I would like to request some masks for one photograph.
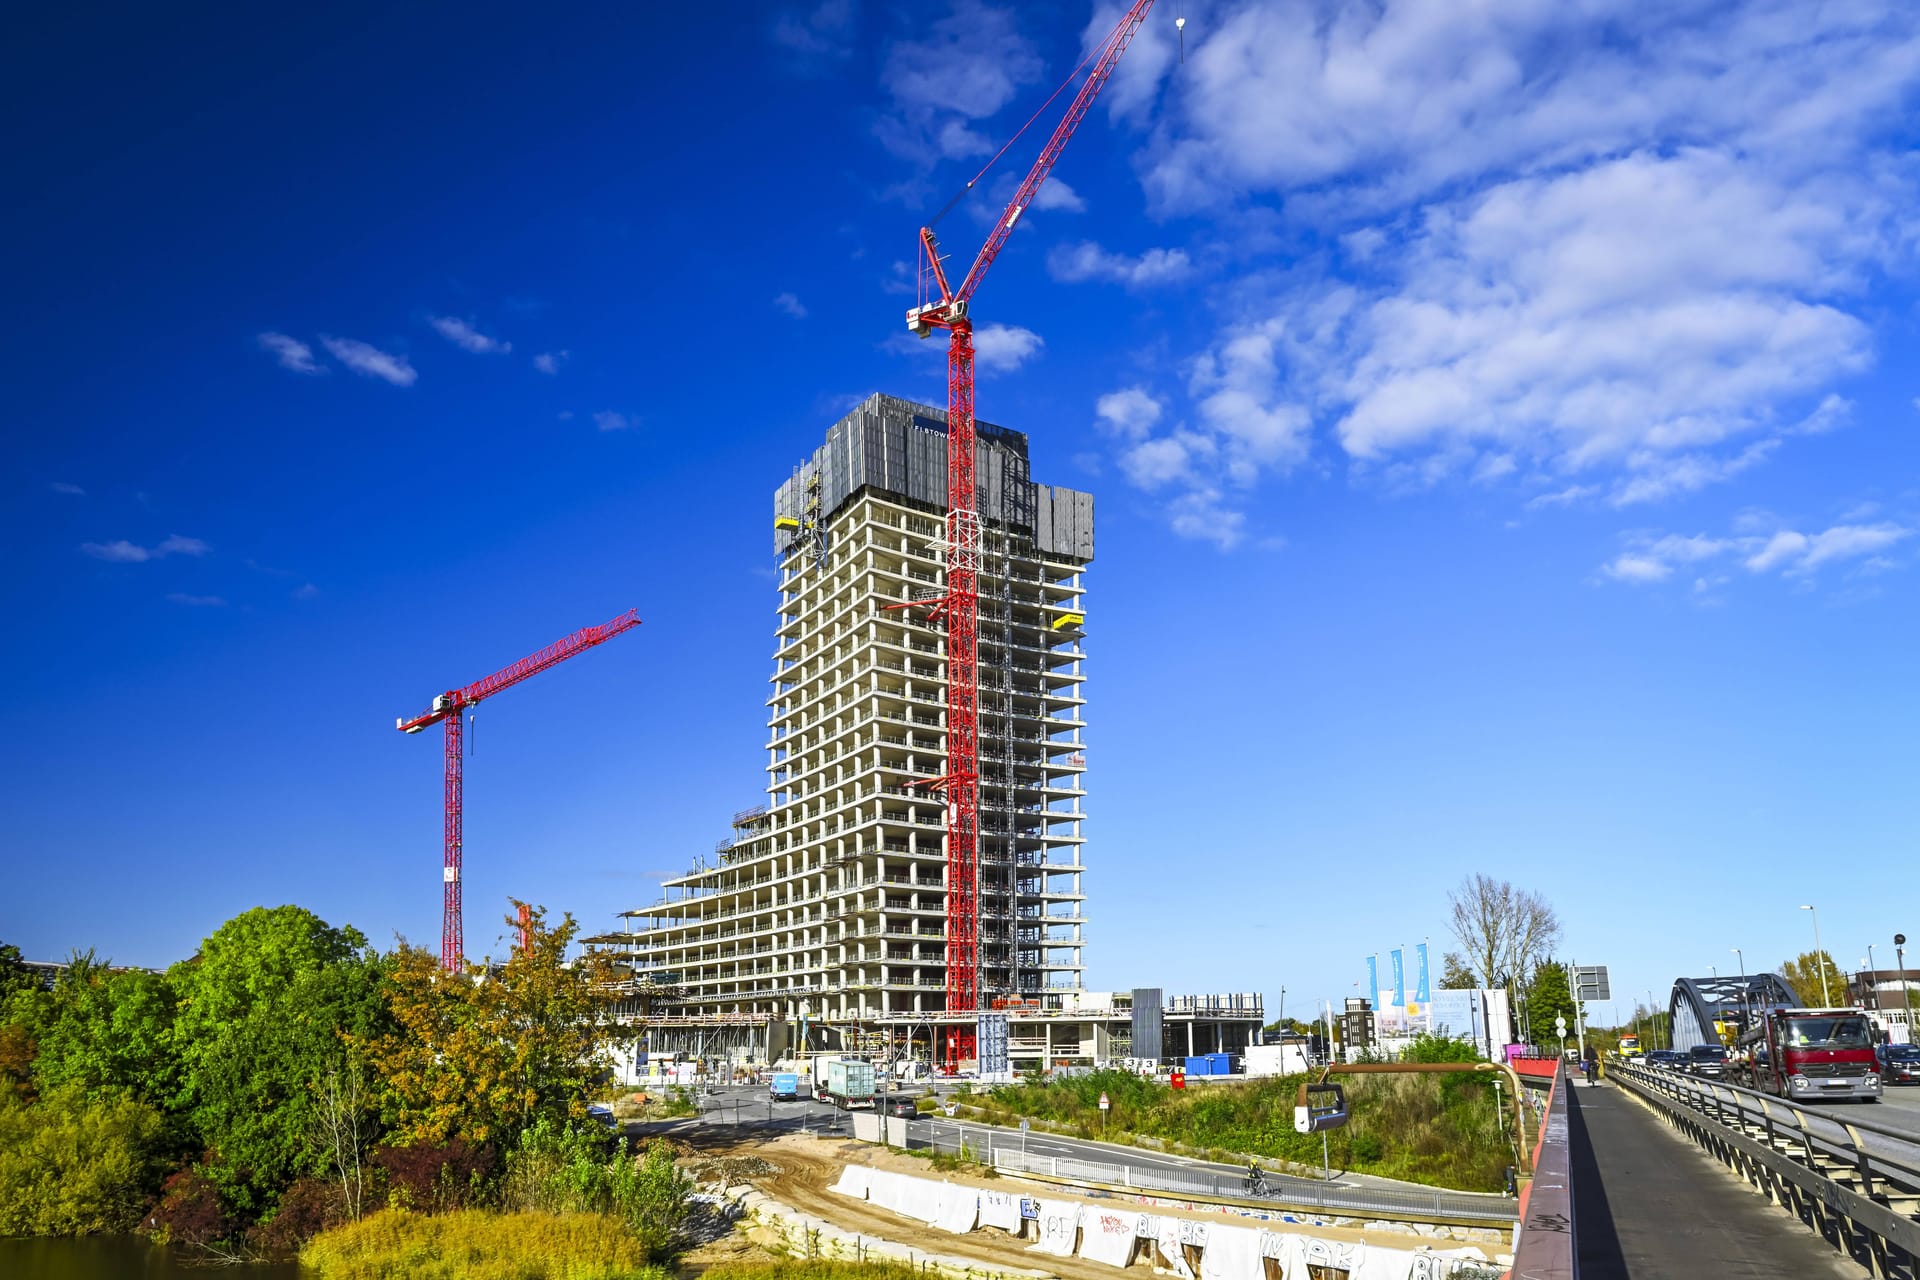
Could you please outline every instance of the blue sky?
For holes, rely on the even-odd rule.
[[[1914,557],[1919,548],[1913,141],[1920,16],[1908,5],[1218,2],[1160,6],[979,295],[982,416],[1032,433],[1037,477],[1097,493],[1100,558],[1089,579],[1090,983],[1342,997],[1371,951],[1443,935],[1445,890],[1479,870],[1543,891],[1566,920],[1566,952],[1612,966],[1621,992],[1807,948],[1809,900],[1840,963],[1916,925]],[[123,961],[163,965],[242,908],[293,900],[381,939],[438,937],[439,744],[394,734],[391,720],[582,625],[637,606],[646,626],[481,708],[468,776],[468,950],[498,953],[509,894],[609,924],[760,797],[771,621],[770,492],[834,417],[871,390],[942,400],[939,352],[902,334],[915,230],[1028,116],[1115,15],[1112,3],[795,7],[206,11],[30,18],[0,79],[12,198],[5,213],[7,482],[0,817],[9,868],[0,935],[39,957],[90,945]],[[1039,142],[1032,134],[940,230],[963,259]]]

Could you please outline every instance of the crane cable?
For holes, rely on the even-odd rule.
[[[1039,118],[1064,89],[1068,87],[1093,58],[1110,46],[1117,28],[1100,45],[1090,50],[1028,120],[1000,149],[964,187],[957,192],[927,225],[930,228],[937,225],[974,187]]]

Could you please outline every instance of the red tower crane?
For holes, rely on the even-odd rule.
[[[437,723],[445,725],[444,891],[441,960],[443,969],[456,970],[463,960],[462,878],[462,713],[477,703],[641,624],[636,611],[631,610],[605,624],[587,627],[471,685],[436,696],[428,712],[411,720],[397,719],[396,729],[413,735]],[[525,947],[525,926],[523,922],[521,946]]]
[[[978,577],[981,541],[975,482],[974,350],[970,300],[1151,9],[1154,0],[1136,0],[1107,37],[1080,65],[1092,67],[1057,127],[996,223],[958,288],[950,287],[932,227],[920,229],[922,257],[922,303],[906,313],[908,329],[923,338],[941,327],[949,332],[947,575],[945,592],[932,602],[947,628],[948,694],[948,772],[930,783],[944,792],[947,802],[947,958],[946,1006],[950,1013],[980,1008],[978,941]],[[948,1064],[975,1056],[974,1032],[957,1026],[949,1031]]]

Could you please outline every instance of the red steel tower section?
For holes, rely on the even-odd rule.
[[[584,628],[508,667],[462,689],[452,690],[435,697],[429,711],[412,720],[396,719],[397,730],[414,735],[435,724],[444,725],[445,763],[442,966],[446,970],[458,969],[463,960],[462,855],[462,712],[483,700],[641,624],[636,612],[631,610],[607,623]]]
[[[976,449],[973,325],[969,312],[971,298],[1145,19],[1154,0],[1137,0],[1082,66],[1092,65],[1084,82],[990,234],[957,290],[950,287],[932,228],[922,227],[922,301],[906,315],[909,331],[923,338],[939,327],[949,331],[947,579],[945,593],[934,602],[947,627],[948,701],[948,773],[933,782],[947,798],[947,1008],[950,1013],[979,1010],[978,827],[978,581],[981,535],[975,483]],[[975,1033],[965,1027],[949,1030],[948,1065],[975,1056]]]

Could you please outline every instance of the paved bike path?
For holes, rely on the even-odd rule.
[[[1573,1086],[1568,1111],[1579,1280],[1691,1280],[1710,1276],[1727,1280],[1767,1280],[1842,1277],[1857,1280],[1865,1274],[1786,1212],[1751,1191],[1720,1164],[1673,1131],[1616,1085]]]

